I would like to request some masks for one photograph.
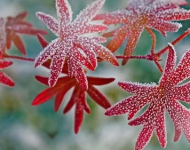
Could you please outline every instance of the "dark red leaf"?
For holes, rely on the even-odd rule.
[[[37,37],[42,47],[45,48],[48,44],[48,42],[42,35],[38,34],[37,33]]]
[[[89,84],[94,85],[104,85],[112,82],[116,79],[114,78],[109,78],[95,77],[89,77],[87,78],[89,83]]]
[[[65,114],[69,111],[70,111],[70,110],[74,105],[76,100],[75,100],[77,97],[78,91],[78,87],[75,87],[71,97],[69,101],[65,107],[63,111],[64,115]]]
[[[85,93],[82,89],[78,88],[77,91],[78,91],[75,99],[76,104],[75,113],[75,127],[74,129],[75,133],[79,133],[78,132],[82,124],[84,115],[84,111],[85,105],[84,105],[86,100],[85,95]]]
[[[15,17],[15,20],[22,20],[26,18],[28,14],[26,11],[24,12],[22,12]]]
[[[26,50],[24,44],[21,39],[16,33],[13,39],[12,38],[13,42],[20,52],[24,55],[26,55]]]
[[[36,96],[37,97],[33,100],[32,105],[39,105],[43,103],[44,103],[52,98],[57,92],[57,88],[48,88],[46,89]]]
[[[14,81],[9,77],[5,74],[1,72],[0,73],[0,83],[4,84],[8,86],[12,86],[11,87],[15,85]]]
[[[7,67],[13,64],[13,62],[9,61],[0,61],[0,69],[6,68]]]
[[[58,111],[59,107],[60,107],[61,103],[63,100],[64,96],[73,85],[74,84],[72,84],[69,82],[68,82],[64,84],[63,85],[60,91],[61,92],[58,92],[57,96],[56,94],[54,109],[56,111]]]
[[[94,87],[90,85],[88,90],[87,91],[87,92],[92,99],[98,104],[104,108],[106,109],[110,107],[111,107],[111,105],[105,96],[95,88]]]
[[[80,104],[76,104],[75,113],[75,121],[74,130],[76,134],[77,134],[82,124],[84,116],[84,109],[81,109],[81,108]]]

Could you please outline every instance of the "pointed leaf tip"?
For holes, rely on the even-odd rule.
[[[38,40],[43,48],[47,47],[48,43],[48,42],[42,35],[38,34],[37,35]]]
[[[50,79],[49,77],[48,84],[50,87],[54,87],[56,84],[58,79],[57,78],[55,79],[56,78],[51,79],[53,78]]]
[[[48,101],[56,94],[57,90],[52,88],[48,88],[46,89],[40,93],[36,96],[32,103],[33,106],[39,105]]]
[[[46,84],[44,85],[48,85],[48,78],[47,77],[37,76],[39,75],[35,76],[35,79],[41,83]]]
[[[8,86],[13,87],[15,84],[13,80],[8,76],[4,73],[2,72],[0,72],[0,83],[1,83]]]
[[[104,114],[107,116],[112,116],[110,113],[110,109],[107,109]]]

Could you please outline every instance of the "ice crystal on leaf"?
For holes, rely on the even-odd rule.
[[[34,28],[32,24],[24,20],[26,18],[27,14],[27,12],[23,12],[14,17],[7,17],[6,26],[6,48],[9,49],[11,48],[11,43],[13,42],[14,44],[18,49],[21,53],[25,55],[26,54],[26,50],[23,42],[19,36],[18,34],[22,34],[35,35],[40,34],[44,35],[48,33],[46,31]]]
[[[84,111],[85,111],[90,114],[90,109],[87,103],[86,99],[85,92],[89,93],[88,94],[97,104],[106,109],[110,107],[111,106],[109,102],[105,96],[96,88],[93,86],[99,86],[107,84],[115,80],[113,79],[115,78],[107,78],[91,77],[87,77],[88,83],[88,90],[83,90],[79,85],[75,78],[70,78],[69,76],[65,76],[58,79],[58,81],[54,87],[51,87],[46,89],[36,96],[36,97],[32,103],[32,105],[38,105],[43,103],[49,100],[54,96],[55,96],[55,103],[54,108],[57,112],[64,98],[64,95],[73,87],[75,88],[74,89],[71,97],[63,112],[63,113],[67,113],[75,104],[75,122],[74,129],[75,133],[78,133],[83,121]],[[44,84],[48,85],[48,78],[43,77],[39,76],[36,76],[36,79],[40,82]]]
[[[48,28],[58,37],[54,40],[46,47],[44,49],[35,60],[35,67],[41,65],[50,58],[51,60],[49,83],[49,86],[53,87],[56,83],[65,61],[66,59],[68,63],[68,73],[70,77],[75,77],[83,89],[87,89],[88,85],[83,66],[87,67],[88,69],[93,70],[97,67],[97,62],[96,55],[110,62],[115,65],[119,65],[114,55],[105,47],[100,44],[106,41],[106,39],[102,37],[90,37],[83,35],[87,33],[100,32],[106,30],[108,26],[101,24],[95,24],[89,23],[92,19],[97,13],[105,2],[105,0],[97,0],[91,5],[87,7],[82,11],[79,14],[72,23],[72,12],[69,4],[67,0],[56,0],[56,5],[58,20],[49,15],[45,14],[41,12],[38,12],[37,15],[48,27]]]
[[[181,60],[177,66],[175,66],[176,60],[176,55],[173,46],[169,43],[169,51],[167,60],[164,72],[160,80],[158,85],[150,84],[143,84],[127,82],[119,82],[119,86],[126,90],[134,95],[131,96],[116,104],[106,111],[106,115],[110,116],[114,115],[118,115],[128,113],[128,119],[130,119],[140,110],[145,106],[149,104],[147,110],[140,116],[128,123],[132,126],[143,125],[143,128],[138,138],[135,148],[135,150],[139,150],[143,149],[150,139],[154,131],[155,131],[161,146],[165,147],[167,143],[166,135],[165,118],[165,110],[167,110],[174,124],[175,130],[174,141],[178,141],[183,131],[188,141],[190,142],[190,111],[186,108],[180,104],[179,100],[190,104],[190,82],[185,83],[179,85],[181,82],[190,77],[190,50],[183,56]]]
[[[107,48],[114,52],[119,48],[126,38],[128,38],[128,40],[124,53],[125,56],[131,56],[144,29],[145,28],[151,31],[151,28],[156,30],[160,32],[165,36],[166,36],[166,32],[176,32],[181,26],[181,24],[172,22],[173,21],[185,20],[190,19],[190,11],[179,7],[176,3],[175,5],[174,2],[158,0],[154,1],[155,0],[131,0],[128,5],[126,9],[124,9],[118,10],[114,12],[109,12],[104,14],[100,14],[95,17],[94,20],[104,20],[104,24],[108,25],[115,24],[124,24],[120,27],[110,32],[103,34],[104,37],[113,37],[109,43],[108,42]],[[123,66],[129,60],[127,59],[123,61]]]
[[[14,86],[14,84],[13,80],[4,73],[2,72],[0,72],[0,83],[3,84],[7,85],[8,86]],[[0,60],[0,70],[1,70],[13,64],[11,63],[13,62],[8,61]]]

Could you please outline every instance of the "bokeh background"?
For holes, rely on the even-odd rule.
[[[55,113],[53,109],[53,99],[42,105],[33,107],[31,103],[35,96],[47,87],[42,85],[35,80],[34,75],[48,75],[48,70],[42,68],[34,69],[33,63],[14,60],[14,64],[4,71],[16,81],[16,85],[13,89],[0,84],[0,150],[133,150],[137,137],[143,126],[133,127],[129,127],[126,115],[115,117],[106,117],[104,114],[105,110],[98,106],[88,97],[88,102],[92,110],[90,115],[85,114],[85,118],[79,134],[75,135],[73,130],[74,110],[65,115],[62,114],[62,109],[65,105],[70,95],[71,90],[66,96],[59,111]],[[130,95],[116,85],[118,81],[130,81],[146,83],[154,82],[157,83],[161,75],[154,63],[144,60],[131,60],[126,66],[115,67],[105,62],[101,63],[95,72],[88,72],[91,76],[112,77],[116,78],[115,82],[100,88],[100,89],[109,99],[112,104],[117,102]],[[29,14],[27,18],[29,22],[33,23],[35,27],[48,30],[49,34],[45,38],[49,41],[56,38],[35,15],[36,11],[41,11],[56,16],[55,4],[55,0],[0,0],[0,17],[13,16],[23,11],[27,11]],[[190,150],[190,145],[184,136],[176,143],[173,142],[174,130],[172,122],[166,112],[166,120],[168,144],[165,150]],[[190,21],[182,21],[183,27],[176,33],[168,33],[166,37],[155,31],[157,38],[157,44],[156,49],[157,51],[165,47],[167,43],[172,41],[190,27]],[[38,42],[36,37],[22,36],[28,52],[27,57],[35,58],[42,49]],[[134,54],[142,55],[148,54],[151,46],[151,36],[145,31],[144,31],[136,48]],[[126,0],[107,0],[101,12],[113,11],[126,6],[128,1]],[[94,0],[69,0],[73,11],[73,18],[87,5],[92,3]],[[179,60],[183,53],[190,48],[190,36],[189,36],[175,46]],[[155,135],[154,136],[144,150],[162,150]],[[21,55],[14,46],[9,52],[14,55]],[[117,52],[116,54],[121,55],[127,41],[126,41]],[[162,66],[164,65],[166,56],[163,56]],[[188,10],[190,6],[185,6]],[[185,106],[190,108],[190,104]],[[109,27],[113,28],[114,26]]]

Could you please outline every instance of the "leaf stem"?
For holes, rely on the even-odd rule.
[[[190,27],[189,29],[185,31],[185,32],[172,42],[172,45],[174,45],[178,43],[179,42],[189,34],[190,34]],[[159,57],[163,54],[168,50],[168,46],[166,47],[157,53],[155,55]]]
[[[156,37],[154,33],[149,27],[145,26],[145,29],[148,31],[152,38],[152,42],[151,53],[152,55],[155,54],[154,51],[156,44]]]
[[[141,55],[143,56],[114,56],[118,59],[144,59],[152,61],[153,59],[152,55],[143,55],[145,56]]]
[[[29,58],[25,57],[15,56],[4,54],[3,56],[4,58],[8,58],[20,60],[29,61],[34,62],[35,59],[33,58]]]

